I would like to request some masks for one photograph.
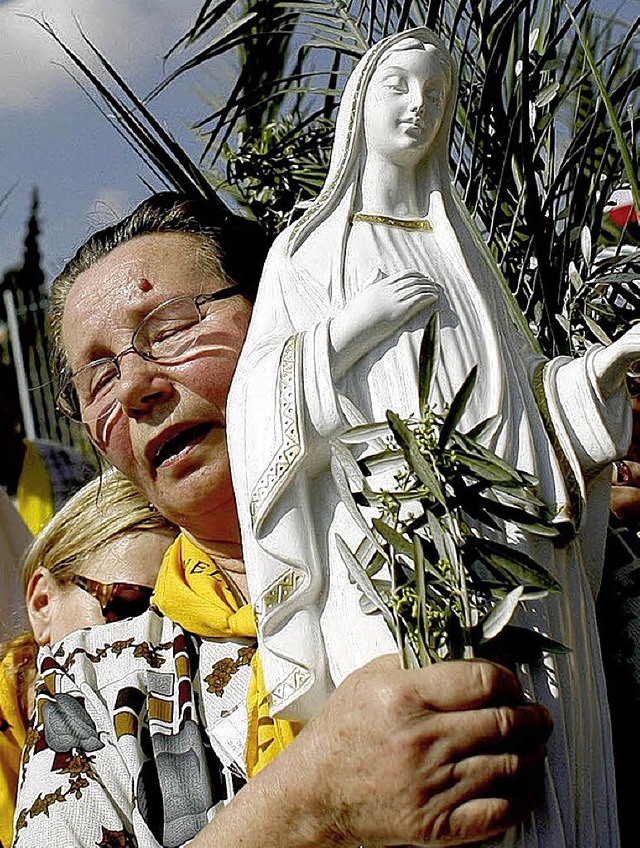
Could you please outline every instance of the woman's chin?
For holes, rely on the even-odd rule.
[[[182,528],[190,530],[198,535],[195,529],[209,526],[219,520],[221,506],[234,502],[229,469],[225,454],[224,462],[193,463],[188,467],[186,463],[168,467],[158,473],[154,485],[154,492],[151,498],[157,509],[168,519]]]

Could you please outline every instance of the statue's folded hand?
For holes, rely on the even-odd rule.
[[[366,282],[362,290],[330,321],[330,338],[334,354],[332,368],[335,379],[341,377],[360,359],[419,314],[424,315],[425,323],[438,305],[440,290],[438,284],[417,270],[409,269],[387,276],[380,270],[375,271]]]
[[[384,275],[379,271],[366,283],[364,288],[353,301],[354,313],[362,309],[368,314],[368,320],[372,329],[378,328],[389,333],[395,331],[415,315],[424,312],[430,314],[437,303],[439,295],[439,287],[434,281],[417,270],[409,269],[392,275]]]

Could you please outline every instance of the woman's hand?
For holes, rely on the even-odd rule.
[[[440,289],[436,283],[416,270],[407,270],[385,277],[379,269],[370,277],[362,291],[337,315],[330,322],[330,337],[334,353],[332,371],[335,379],[339,379],[360,359],[418,314],[424,314],[425,323],[437,304]]]
[[[446,662],[415,671],[399,670],[397,656],[386,656],[372,662],[349,677],[330,698],[320,714],[273,763],[251,781],[191,845],[195,847],[242,846],[254,848],[309,848],[313,846],[403,845],[442,846],[466,844],[493,838],[524,819],[542,797],[546,743],[553,724],[545,707],[525,702],[517,678],[503,667],[483,661]],[[242,834],[242,840],[234,841],[236,832]]]
[[[324,800],[324,813],[330,817],[331,829],[346,844],[394,844],[443,845],[473,842],[495,836],[522,819],[541,797],[546,741],[553,725],[546,708],[525,703],[518,680],[507,669],[485,662],[447,662],[416,671],[399,670],[396,657],[383,657],[355,673],[333,695],[322,715],[304,731],[311,738],[316,762],[315,798]]]

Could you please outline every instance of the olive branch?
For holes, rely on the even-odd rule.
[[[437,661],[482,656],[511,664],[538,660],[544,652],[565,652],[568,648],[542,634],[510,623],[520,602],[562,590],[559,582],[542,566],[521,550],[491,538],[502,534],[505,524],[563,543],[562,535],[550,510],[536,494],[537,479],[507,463],[478,441],[498,421],[487,419],[465,434],[457,429],[475,385],[477,368],[472,369],[443,415],[435,412],[427,404],[438,348],[438,315],[431,318],[423,337],[419,361],[419,418],[403,419],[390,410],[385,422],[351,428],[332,447],[331,471],[342,501],[362,532],[364,539],[355,552],[336,534],[337,547],[351,579],[361,591],[361,606],[366,613],[380,613],[393,632],[404,667],[424,666]],[[386,483],[375,490],[369,483],[373,475]],[[363,451],[364,446],[369,450],[358,460],[351,451]]]

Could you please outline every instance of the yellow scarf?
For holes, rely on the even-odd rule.
[[[32,533],[36,535],[54,514],[54,505],[53,492],[50,477],[44,462],[37,449],[31,442],[25,440],[26,451],[16,493],[18,510],[22,518]]]
[[[25,742],[27,729],[19,709],[18,679],[13,667],[20,661],[16,650],[11,648],[0,664],[0,812],[0,845],[10,846],[13,838],[13,819],[17,789],[17,785],[22,749]]]
[[[233,637],[256,638],[255,622],[250,604],[240,605],[222,573],[213,560],[181,533],[165,554],[151,602],[164,614],[186,630],[200,636],[216,638]],[[248,776],[252,777],[268,764],[294,737],[300,728],[296,723],[271,718],[259,655],[257,651],[252,660],[252,676],[247,697],[248,729],[245,756]]]

